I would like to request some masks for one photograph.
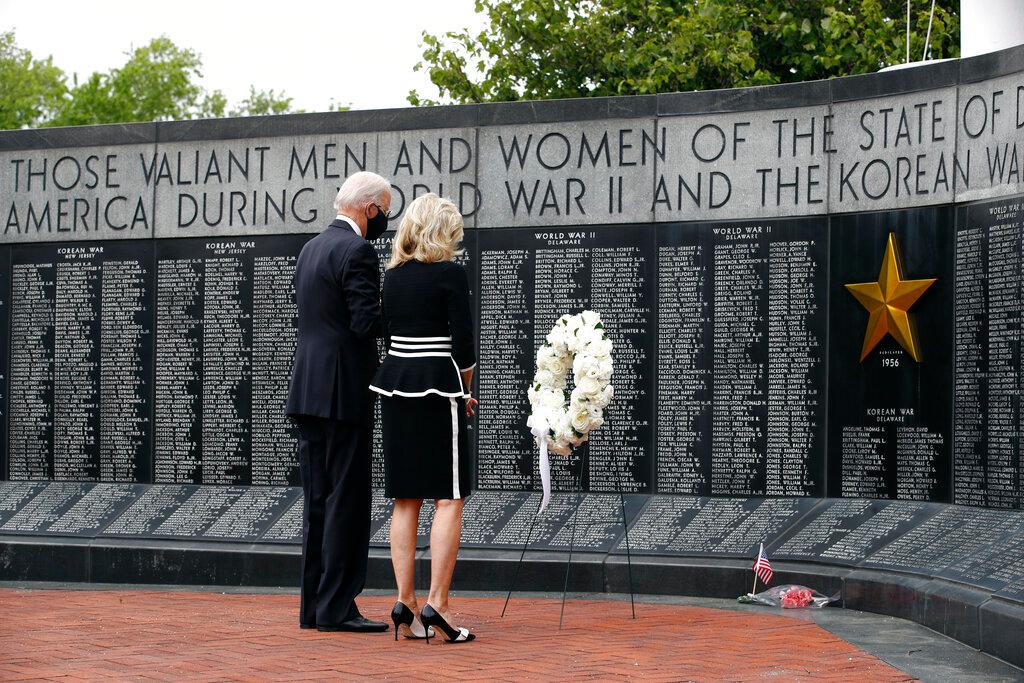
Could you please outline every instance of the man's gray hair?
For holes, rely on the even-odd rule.
[[[339,212],[346,208],[361,208],[370,203],[379,203],[383,194],[391,190],[390,183],[378,174],[367,171],[360,171],[349,176],[342,185],[336,197],[334,204],[335,210]]]

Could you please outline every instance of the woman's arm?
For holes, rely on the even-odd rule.
[[[448,281],[448,308],[449,328],[452,338],[452,356],[459,370],[465,390],[469,394],[477,360],[475,348],[475,337],[469,298],[468,278],[465,269],[457,264],[452,264]],[[477,401],[471,397],[467,401],[467,413],[472,417]]]
[[[470,390],[475,368],[470,368],[460,372],[463,384],[463,386],[467,388],[467,392]],[[471,417],[474,416],[476,408],[479,403],[477,399],[470,395],[466,402],[466,409],[467,415]]]
[[[475,337],[469,299],[468,279],[464,267],[453,263],[447,281],[448,312],[449,328],[452,338],[452,354],[460,373],[472,372],[476,365]]]

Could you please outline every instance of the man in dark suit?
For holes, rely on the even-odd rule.
[[[303,247],[297,261],[295,283],[298,318],[298,336],[286,411],[299,427],[298,455],[304,496],[300,626],[325,631],[386,631],[387,624],[364,619],[354,602],[366,579],[371,497],[371,452],[373,400],[369,386],[379,361],[376,340],[382,332],[378,257],[370,242],[386,230],[391,201],[390,184],[376,173],[360,172],[348,177],[334,200],[338,218]]]

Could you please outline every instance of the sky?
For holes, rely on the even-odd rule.
[[[265,1],[179,0],[168,2],[149,0],[0,0],[0,30],[15,30],[17,44],[38,59],[52,55],[54,63],[70,75],[77,72],[81,78],[124,64],[126,52],[164,33],[177,45],[198,51],[203,60],[203,87],[222,90],[232,104],[248,96],[249,86],[284,92],[293,98],[293,107],[310,111],[325,111],[332,100],[359,110],[409,106],[406,97],[410,89],[417,89],[422,96],[437,98],[437,91],[423,71],[413,73],[413,66],[421,59],[420,35],[424,31],[436,34],[468,27],[478,30],[484,22],[474,11],[474,0],[337,0],[331,3],[318,0]]]

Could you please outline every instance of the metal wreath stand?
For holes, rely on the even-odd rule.
[[[569,554],[566,564],[560,610],[559,629],[563,626],[565,605],[576,532],[580,514],[580,504],[583,493],[582,486],[583,474],[587,467],[589,452],[589,446],[583,450],[572,493],[575,498],[572,527],[570,538]],[[631,618],[636,619],[635,604],[628,525],[621,479],[622,473],[620,460],[615,458],[615,482],[621,516],[621,520],[626,548],[628,579],[630,595]],[[525,541],[500,616],[504,617],[527,551],[537,518],[542,514],[538,511],[532,516]],[[531,467],[531,490],[535,489],[535,481]]]

